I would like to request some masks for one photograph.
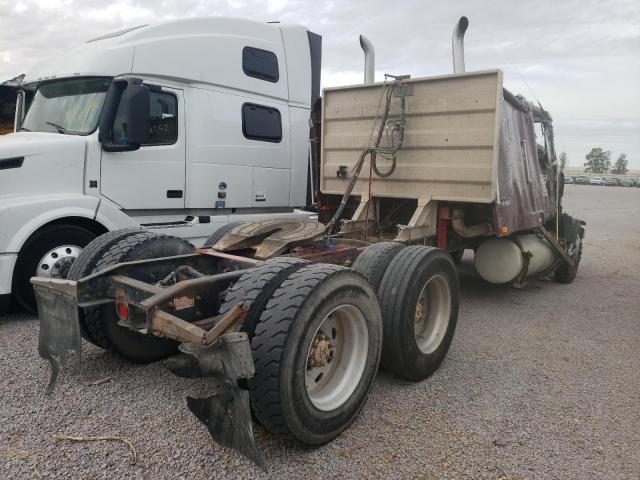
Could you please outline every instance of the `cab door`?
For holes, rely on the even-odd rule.
[[[174,88],[162,87],[153,89],[150,93],[150,126],[148,142],[137,150],[128,152],[102,152],[100,190],[101,194],[125,209],[166,209],[185,208],[185,131],[183,90]],[[114,123],[114,135],[118,137],[118,132],[126,132],[125,116],[119,110]]]

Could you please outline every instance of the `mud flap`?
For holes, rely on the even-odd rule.
[[[181,344],[179,348],[182,353],[165,361],[164,366],[178,376],[189,378],[200,378],[209,377],[213,378],[215,390],[212,396],[204,398],[187,397],[187,405],[192,412],[207,428],[212,437],[221,445],[238,451],[264,469],[262,459],[254,439],[248,391],[238,387],[238,380],[251,378],[254,374],[254,368],[248,336],[243,332],[233,332],[222,335],[210,346],[200,346],[192,344]]]
[[[46,394],[50,394],[54,387],[61,367],[66,367],[68,354],[73,352],[75,369],[79,368],[81,351],[81,337],[76,299],[76,282],[64,280],[45,279],[33,278],[31,281],[33,285],[38,309],[40,323],[38,349],[40,357],[49,361],[51,366],[51,375]]]

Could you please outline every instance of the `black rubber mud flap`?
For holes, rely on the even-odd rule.
[[[40,324],[38,350],[40,357],[49,361],[51,365],[51,375],[47,390],[47,394],[51,393],[54,387],[61,367],[66,368],[68,354],[73,352],[75,369],[80,366],[81,344],[81,337],[76,298],[76,282],[64,280],[46,279],[32,279],[39,315]]]
[[[236,450],[264,469],[263,461],[254,439],[249,398],[249,392],[238,387],[238,380],[251,378],[254,374],[254,368],[248,336],[245,332],[234,332],[220,336],[211,346],[200,346],[192,344],[181,344],[179,348],[182,353],[163,361],[164,366],[178,376],[189,378],[212,377],[215,389],[212,396],[204,398],[187,397],[187,405],[192,412],[207,428],[212,437],[223,446]]]

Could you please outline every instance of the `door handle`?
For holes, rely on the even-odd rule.
[[[167,198],[182,198],[183,196],[183,191],[181,190],[167,190]]]

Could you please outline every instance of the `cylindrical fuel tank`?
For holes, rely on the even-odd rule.
[[[551,267],[556,258],[556,253],[553,248],[543,237],[533,234],[515,236],[510,238],[493,238],[485,241],[476,249],[474,262],[476,270],[483,279],[491,283],[501,284],[514,281],[525,266],[523,252],[528,252],[530,255],[527,276],[535,275]]]

